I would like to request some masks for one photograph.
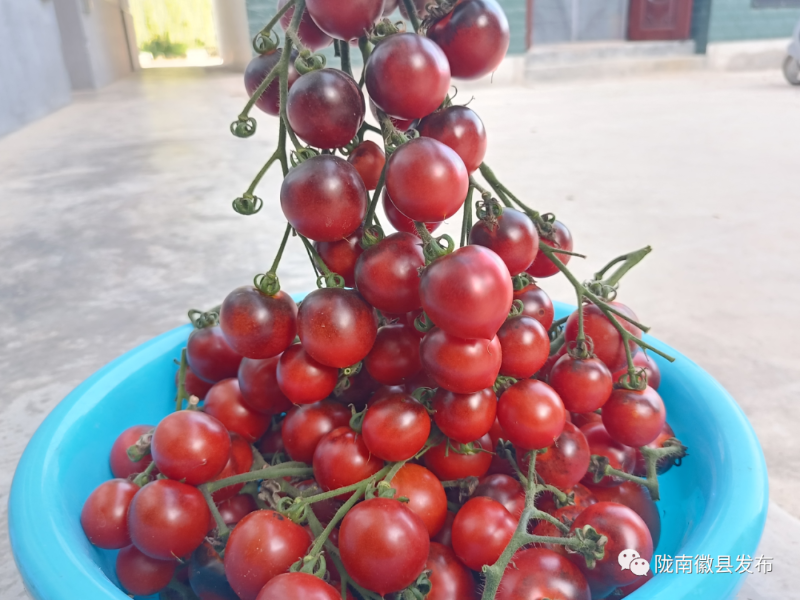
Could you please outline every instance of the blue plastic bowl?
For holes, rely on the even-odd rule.
[[[111,477],[107,456],[116,437],[124,429],[135,424],[155,424],[173,408],[175,360],[191,330],[189,325],[165,333],[120,357],[87,379],[55,408],[32,437],[16,469],[9,501],[9,528],[14,557],[28,591],[37,600],[124,600],[128,598],[117,586],[113,566],[116,553],[96,549],[86,539],[79,521],[81,508],[93,488]],[[662,478],[662,500],[658,503],[662,519],[662,536],[656,553],[664,555],[710,555],[716,564],[718,556],[729,556],[735,568],[737,555],[754,555],[765,524],[768,500],[767,471],[761,447],[748,420],[731,396],[708,374],[683,355],[652,338],[647,340],[677,358],[673,364],[656,357],[662,372],[661,392],[668,410],[668,421],[691,453],[680,468],[674,468]],[[628,598],[633,600],[730,599],[744,582],[742,574],[660,574]],[[564,304],[557,305],[558,316],[566,315],[572,308]]]

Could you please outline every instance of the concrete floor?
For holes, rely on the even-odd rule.
[[[800,435],[795,435],[800,419],[800,350],[798,346],[800,281],[793,272],[800,252],[797,163],[799,90],[788,87],[778,71],[761,74],[690,73],[530,88],[460,86],[461,102],[470,95],[490,134],[487,161],[506,183],[534,207],[555,213],[573,229],[575,248],[591,258],[576,271],[584,277],[612,257],[650,243],[656,251],[623,282],[621,297],[662,339],[694,358],[732,392],[749,416],[763,444],[771,476],[772,505],[762,550],[777,559],[774,573],[750,581],[741,598],[800,598],[792,586],[800,551],[786,536],[800,527]],[[7,547],[7,494],[17,460],[39,423],[65,394],[104,363],[163,331],[184,323],[186,309],[214,306],[231,288],[246,283],[269,266],[285,225],[276,205],[277,171],[267,176],[259,189],[267,206],[258,216],[242,217],[231,211],[230,201],[244,190],[275,144],[274,119],[260,115],[258,135],[246,141],[231,137],[227,128],[246,100],[240,76],[220,72],[153,70],[95,93],[77,95],[70,106],[0,141],[0,296],[5,316],[0,322],[0,378],[6,385],[0,432],[0,598],[25,597]],[[309,290],[315,280],[300,244],[292,243],[279,273],[287,291]],[[558,280],[543,285],[557,299],[573,301],[569,288]],[[458,232],[456,219],[445,230]]]

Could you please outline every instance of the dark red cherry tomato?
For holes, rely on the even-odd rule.
[[[610,397],[613,387],[611,373],[603,362],[596,358],[579,359],[565,354],[555,363],[548,377],[548,382],[559,395],[567,409],[572,412],[582,413],[593,412],[602,407]]]
[[[377,381],[385,385],[400,385],[421,370],[419,354],[420,339],[410,327],[404,324],[392,324],[380,327],[372,349],[364,361],[364,365],[371,376]]]
[[[394,205],[400,212],[414,221],[425,222],[439,222],[452,216],[463,207],[469,183],[469,176],[463,162],[456,152],[444,144],[431,138],[420,137],[401,145],[389,158],[386,168],[386,190]]]
[[[230,378],[219,382],[213,386],[207,395],[203,408],[206,413],[214,417],[222,423],[229,432],[239,434],[250,443],[255,442],[265,433],[270,424],[270,416],[254,411],[244,400],[240,391],[238,379]]]
[[[613,391],[609,399],[603,407],[602,420],[610,436],[621,443],[638,448],[654,441],[660,434],[666,421],[666,409],[660,395],[654,390],[648,386],[643,390],[630,390],[623,388],[619,388]]]
[[[231,444],[230,456],[223,470],[211,481],[216,481],[237,475],[240,475],[250,471],[253,461],[253,453],[250,444],[236,433],[230,434]],[[245,484],[235,484],[237,485],[228,486],[212,493],[212,497],[215,503],[219,504],[237,495]]]
[[[455,518],[455,513],[448,511],[445,520],[444,524],[437,535],[431,537],[431,542],[435,542],[452,549],[452,525]]]
[[[545,291],[540,288],[533,282],[520,290],[513,291],[513,300],[522,300],[523,306],[522,314],[529,316],[539,321],[546,330],[548,331],[554,320],[554,308],[551,300]]]
[[[483,565],[493,565],[510,541],[517,527],[517,521],[503,505],[490,498],[481,496],[472,498],[464,504],[456,515],[453,525],[452,534],[453,550],[460,560],[471,569],[480,571]]]
[[[424,465],[429,469],[442,481],[449,481],[471,477],[481,477],[487,473],[492,461],[492,448],[490,435],[487,434],[473,443],[475,450],[467,451],[460,449],[458,442],[450,442],[449,447],[447,439],[423,454]]]
[[[533,318],[525,315],[519,315],[506,320],[500,328],[497,335],[502,348],[502,362],[499,374],[520,379],[529,378],[541,369],[549,357],[550,341],[547,332],[540,322]]]
[[[571,422],[580,428],[587,424],[592,423],[602,422],[602,417],[599,413],[592,412],[588,413],[570,413],[571,418]]]
[[[162,479],[147,484],[136,493],[128,509],[128,526],[133,544],[140,550],[152,558],[163,560],[188,557],[203,540],[208,532],[210,513],[205,500],[200,491],[190,485],[166,479]]]
[[[355,280],[359,291],[370,304],[383,312],[391,314],[405,313],[420,307],[419,286],[420,277],[418,271],[425,263],[419,238],[407,233],[400,232],[391,235],[365,250],[356,263],[355,272]]]
[[[242,600],[255,600],[259,592],[269,580],[287,571],[291,565],[305,555],[312,541],[307,531],[279,513],[269,510],[259,510],[245,516],[233,530],[227,542],[224,559],[225,573],[232,588]]]
[[[187,366],[184,383],[186,391],[189,395],[197,396],[200,400],[204,399],[207,392],[211,388],[212,383],[203,380],[196,375]],[[177,387],[179,380],[179,372],[176,372],[175,381]]]
[[[333,41],[331,37],[325,33],[321,31],[311,18],[307,10],[304,9],[300,22],[297,33],[302,43],[308,48],[313,51],[319,50],[330,45]],[[289,28],[294,11],[294,7],[290,7],[284,14],[280,20],[281,27],[285,30]],[[278,9],[282,8],[289,0],[278,0]]]
[[[509,24],[501,7],[495,0],[462,0],[456,4],[453,10],[428,28],[427,36],[438,44],[443,50],[449,62],[452,76],[467,79],[479,78],[492,72],[500,65],[508,49],[510,40]]]
[[[380,146],[371,140],[365,140],[358,145],[350,154],[347,159],[356,169],[364,182],[367,190],[375,190],[386,161],[384,152]]]
[[[319,442],[326,434],[335,429],[349,424],[351,416],[350,411],[340,403],[330,400],[325,400],[311,404],[294,407],[287,413],[282,425],[282,434],[284,445],[289,456],[292,460],[311,464],[315,450]]]
[[[450,71],[446,56],[437,45],[425,37],[412,33],[404,33],[389,36],[374,48],[366,65],[366,86],[370,97],[380,109],[388,115],[404,119],[419,119],[431,113],[438,108],[448,94],[450,83]]]
[[[511,275],[516,275],[524,271],[530,266],[537,255],[539,244],[539,236],[530,218],[525,214],[510,208],[504,208],[501,216],[488,220],[480,220],[472,227],[469,238],[470,244],[475,244],[489,248],[497,254],[506,265]]]
[[[175,560],[160,560],[152,558],[144,554],[133,545],[124,548],[117,554],[116,563],[116,574],[122,587],[127,593],[138,596],[149,596],[157,593],[167,587],[172,579],[178,564]]]
[[[457,337],[492,339],[508,316],[513,300],[513,289],[509,272],[500,257],[492,251],[481,246],[467,245],[429,264],[421,276],[419,290],[422,307],[433,323],[446,332]]]
[[[367,406],[371,406],[380,400],[398,394],[403,394],[408,393],[404,386],[380,386],[370,398],[367,403]]]
[[[563,431],[553,444],[542,453],[537,455],[535,467],[537,472],[544,482],[563,490],[571,488],[580,482],[586,473],[589,466],[590,458],[589,445],[583,433],[573,423],[565,423]]]
[[[420,346],[420,356],[423,367],[439,386],[459,394],[471,394],[493,386],[499,372],[502,359],[501,347],[496,335],[491,340],[483,339],[462,339],[449,334],[438,328],[434,328],[426,334]]]
[[[188,365],[197,376],[206,381],[213,383],[228,378],[236,376],[242,356],[234,351],[226,341],[220,326],[217,325],[193,330],[189,336],[187,343],[187,357]]]
[[[382,206],[389,222],[398,232],[403,232],[413,234],[419,240],[420,237],[413,220],[409,218],[400,212],[388,196],[384,187],[382,195]],[[429,233],[433,232],[441,225],[441,221],[433,223],[425,223],[425,226]]]
[[[257,600],[286,600],[296,598],[306,600],[341,600],[341,592],[315,575],[301,572],[294,572],[279,575],[269,581],[258,594]]]
[[[654,547],[656,547],[660,538],[661,526],[661,520],[658,508],[646,488],[634,482],[626,481],[620,485],[612,487],[596,487],[591,490],[599,502],[614,502],[628,507],[638,514],[646,524],[652,538]]]
[[[633,357],[633,362],[637,370],[644,369],[647,379],[647,385],[657,391],[661,381],[661,376],[660,369],[655,361],[644,351],[635,353]],[[612,374],[612,379],[614,383],[618,382],[622,376],[627,374],[628,370],[626,364]]]
[[[675,437],[674,431],[669,424],[665,422],[661,432],[654,441],[646,445],[648,448],[663,448],[664,442],[668,439]],[[640,450],[636,448],[636,462],[633,473],[639,476],[646,476],[646,462]],[[659,475],[666,473],[675,463],[674,459],[667,457],[658,459],[656,463],[656,470]]]
[[[474,111],[466,106],[452,105],[429,115],[421,120],[417,128],[421,136],[433,138],[452,148],[460,157],[470,173],[478,169],[483,160],[487,147],[486,132],[482,121]],[[527,218],[528,223],[533,227],[532,222]]]
[[[245,85],[248,96],[251,96],[281,59],[282,49],[278,48],[274,51],[259,55],[253,58],[247,66],[244,77]],[[259,109],[276,117],[279,113],[279,78],[276,76],[259,98],[255,104]],[[297,51],[292,51],[292,55],[289,61],[288,82],[290,88],[300,76],[293,65],[297,56]]]
[[[363,36],[381,16],[384,4],[383,0],[351,0],[344,4],[334,0],[308,0],[306,4],[308,12],[319,28],[324,32],[334,38],[347,41]]]
[[[536,380],[521,380],[507,389],[500,397],[498,404],[497,417],[500,424],[514,446],[526,450],[546,448],[552,444],[563,431],[566,420],[565,410],[560,398],[550,386],[543,382]]]
[[[301,76],[292,87],[288,95],[287,112],[289,123],[299,137],[309,145],[323,149],[333,149],[346,146],[354,139],[364,119],[366,107],[363,95],[357,83],[351,76],[337,69],[326,68],[312,71]]]
[[[224,566],[222,559],[217,551],[208,541],[204,541],[192,554],[189,564],[189,583],[195,594],[202,600],[240,600],[230,586],[225,575]]]
[[[112,473],[114,477],[123,479],[127,478],[131,475],[143,472],[152,461],[152,457],[149,453],[140,460],[135,462],[128,457],[127,451],[129,447],[135,444],[141,436],[153,431],[154,428],[150,425],[137,425],[124,430],[115,441],[110,452],[110,465]]]
[[[281,434],[281,423],[273,421],[268,430],[256,444],[257,449],[265,458],[270,459],[277,453],[285,451]]]
[[[573,240],[570,232],[564,224],[559,221],[554,221],[553,226],[552,239],[545,236],[541,236],[541,241],[547,245],[557,249],[569,252],[573,250]],[[552,276],[559,272],[558,267],[549,259],[545,253],[540,251],[535,258],[533,264],[525,271],[534,277],[539,278],[544,278]],[[571,255],[558,252],[557,257],[565,265],[570,261]]]
[[[555,353],[550,355],[546,362],[535,376],[538,379],[542,381],[547,381],[554,365],[559,359],[567,353],[567,349],[565,345],[562,345]]]
[[[383,466],[383,461],[371,454],[366,445],[362,436],[354,431],[347,425],[336,429],[325,435],[319,442],[315,450],[312,463],[316,480],[324,491],[328,491],[351,485],[359,482],[378,472]],[[343,494],[346,500],[349,494]]]
[[[406,392],[412,394],[418,389],[424,387],[432,389],[436,387],[436,383],[433,379],[424,369],[421,369],[402,385]]]
[[[584,331],[587,338],[591,339],[593,352],[612,372],[622,367],[626,364],[625,346],[621,336],[613,324],[595,304],[583,304],[584,322]],[[576,310],[568,319],[564,331],[566,342],[572,342],[576,340],[578,332],[578,314]],[[641,330],[621,317],[616,318],[623,327],[637,338],[641,338]],[[630,308],[618,302],[611,302],[610,305],[636,321],[636,316]],[[632,352],[638,352],[638,346],[631,340],[629,345]]]
[[[125,479],[113,479],[103,483],[92,492],[83,506],[80,519],[84,532],[91,543],[103,549],[117,549],[125,547],[131,543],[127,520],[128,508],[134,496],[139,490],[139,486]]]
[[[561,600],[588,600],[592,598],[589,586],[581,572],[563,556],[545,548],[527,548],[516,553],[503,575],[497,595],[497,600],[530,600],[542,598],[549,598]]]
[[[239,494],[218,504],[218,509],[225,523],[230,526],[235,525],[248,514],[257,510],[259,510],[252,496],[248,494]]]
[[[331,242],[344,239],[358,229],[367,213],[367,191],[356,169],[344,159],[331,155],[319,155],[308,159],[291,169],[283,181],[280,193],[281,207],[287,219],[299,234],[318,242]]]
[[[281,290],[273,296],[269,296],[251,286],[244,286],[236,289],[229,294],[222,303],[220,315],[220,326],[227,342],[236,353],[251,359],[264,359],[276,356],[285,350],[292,342],[296,334],[296,324],[297,306],[289,295]]]
[[[519,519],[524,509],[525,503],[525,492],[520,483],[513,477],[503,474],[494,474],[490,475],[486,475],[479,480],[479,483],[471,497],[488,497],[498,502],[504,506],[515,519]]]
[[[334,367],[323,365],[311,357],[300,344],[294,344],[281,355],[276,372],[278,384],[282,392],[295,404],[310,404],[328,397],[334,390],[338,380],[338,369]]]
[[[383,596],[389,593],[399,591],[413,583],[425,567],[430,545],[428,532],[422,519],[402,503],[394,499],[372,498],[357,505],[343,518],[339,535],[339,548],[343,564],[348,573],[356,583]]]
[[[401,119],[388,115],[389,120],[398,131],[405,132],[409,130],[413,126],[418,123],[418,119]],[[380,123],[383,118],[387,118],[387,115],[382,110],[377,107],[371,98],[369,101],[370,110],[375,120]]]
[[[452,549],[441,544],[432,542],[430,546],[428,558],[424,569],[432,571],[429,577],[432,586],[431,590],[425,600],[475,600],[479,599],[478,587],[470,572],[458,559]]]
[[[363,409],[374,392],[381,387],[380,383],[375,380],[364,367],[358,373],[350,378],[350,385],[343,389],[341,387],[335,390],[334,399],[345,406],[353,405],[358,410]]]
[[[238,376],[239,385],[243,400],[249,407],[261,413],[269,415],[280,414],[289,410],[293,405],[279,388],[277,380],[277,367],[280,356],[264,359],[243,359],[240,365]]]
[[[652,570],[643,576],[638,578],[635,582],[629,585],[620,587],[616,589],[616,594],[618,594],[618,598],[625,598],[640,588],[646,583],[654,577]]]
[[[410,459],[421,450],[428,438],[431,428],[431,420],[424,406],[410,395],[403,393],[389,396],[376,402],[369,407],[363,420],[362,435],[365,443],[370,452],[379,458],[392,462],[396,462]]]
[[[580,427],[588,442],[591,455],[603,456],[607,458],[611,467],[629,473],[633,470],[635,463],[635,449],[617,442],[610,436],[602,422],[593,422]],[[605,487],[619,485],[621,481],[618,477],[605,476],[598,482],[594,482],[593,475],[588,473],[581,482],[587,485]]]
[[[354,274],[356,262],[364,251],[360,244],[362,236],[362,229],[358,228],[355,232],[343,239],[332,242],[315,242],[314,245],[322,260],[331,271],[340,275],[344,278],[345,286],[351,288],[355,287],[355,278]]]
[[[495,421],[497,405],[497,398],[491,387],[471,394],[457,394],[440,387],[433,398],[432,407],[434,411],[433,417],[436,424],[447,437],[464,444],[477,440],[488,433]]]
[[[430,536],[435,536],[444,525],[447,515],[447,498],[443,487],[440,481],[431,471],[420,465],[408,463],[397,472],[389,484],[396,490],[395,499],[408,498],[407,507],[421,518]]]

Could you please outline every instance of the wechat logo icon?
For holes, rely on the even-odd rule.
[[[640,557],[640,555],[635,549],[624,549],[618,556],[618,562],[620,565],[622,570],[631,570],[631,572],[638,576],[643,576],[651,569],[648,561]]]

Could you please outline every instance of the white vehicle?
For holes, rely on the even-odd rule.
[[[792,40],[788,48],[788,53],[783,64],[783,73],[788,82],[793,85],[800,85],[800,21],[795,28],[792,36]]]

